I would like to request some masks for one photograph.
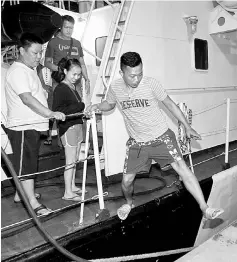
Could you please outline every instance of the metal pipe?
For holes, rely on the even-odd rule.
[[[98,142],[96,124],[96,117],[94,112],[93,112],[91,120],[92,134],[93,141],[94,155],[95,162],[96,174],[97,183],[99,200],[99,205],[101,210],[104,209],[104,205],[103,190],[101,175],[100,164],[99,153]]]
[[[237,88],[237,86],[226,86],[224,87],[208,87],[192,88],[180,88],[170,89],[166,89],[166,92],[170,93],[173,92],[180,92],[191,91],[195,92],[204,91],[210,92],[219,90],[218,91],[236,90]]]
[[[85,25],[83,33],[81,39],[81,44],[82,44],[85,34],[87,27],[89,23],[92,12],[95,4],[95,0],[93,0],[91,6],[89,13],[87,17],[86,25]]]
[[[108,63],[111,51],[112,51],[113,43],[113,41],[115,38],[118,25],[121,15],[123,8],[124,5],[126,0],[123,0],[123,2],[121,4],[119,12],[115,23],[115,27],[111,37],[111,41],[109,46],[108,49],[108,55],[105,60],[104,67],[102,73],[102,79],[103,83],[106,88],[106,90],[108,90],[109,84],[106,83],[105,74],[106,74],[106,70]],[[113,71],[116,69],[112,70],[110,77],[110,79],[113,74]],[[114,68],[116,65],[116,58],[114,62]],[[122,39],[122,34],[120,40],[120,43]],[[119,51],[119,47],[118,45],[118,49],[117,53]]]
[[[225,151],[225,163],[226,165],[230,164],[228,162],[228,158],[229,144],[229,140],[230,124],[230,98],[227,98],[226,103],[227,107],[226,108],[226,136]]]
[[[85,198],[85,188],[87,172],[87,160],[85,160],[83,166],[83,172],[82,189],[82,196],[81,201],[82,201],[80,210],[80,214],[79,225],[81,225],[83,224],[84,206],[84,202],[83,202]],[[85,156],[83,157],[87,158],[88,154],[89,144],[89,136],[91,123],[89,119],[87,122],[86,134],[85,147]]]

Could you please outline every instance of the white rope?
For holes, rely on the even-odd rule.
[[[207,107],[201,110],[202,111],[193,112],[193,116],[195,116],[209,111],[216,108],[221,106],[225,104],[226,102],[225,101],[217,104],[215,104],[209,107]]]
[[[88,261],[95,262],[113,262],[130,261],[140,259],[153,258],[157,257],[170,255],[182,253],[186,252],[190,252],[192,250],[196,248],[197,247],[190,247],[188,248],[182,248],[174,250],[164,251],[152,253],[146,254],[135,255],[116,257],[110,258],[106,258],[90,260]]]
[[[204,137],[210,136],[218,134],[225,133],[226,131],[226,129],[220,129],[222,130],[217,130],[205,133],[200,133],[201,136]],[[232,131],[237,129],[237,126],[233,127],[229,130]]]
[[[211,107],[207,107],[203,109],[200,111],[193,112],[193,114],[191,115],[195,116],[209,111],[216,108],[221,106],[225,104],[226,104],[226,100],[225,100],[221,102],[210,106]],[[230,103],[236,103],[237,101],[237,99],[230,99]]]
[[[76,161],[72,163],[65,165],[55,168],[39,172],[23,175],[20,177],[23,178],[31,176],[35,176],[41,174],[52,172],[65,168],[70,166],[71,167],[81,162],[85,162],[83,161],[94,159],[94,155],[91,155],[86,158],[79,160]],[[99,157],[100,155],[100,160],[104,160],[104,155],[100,154]],[[8,177],[4,180],[8,180],[13,179],[12,177]]]
[[[223,155],[225,155],[225,153],[223,152],[220,154],[210,158],[197,163],[192,166],[196,166],[209,161]]]
[[[195,164],[192,166],[196,166],[211,160],[223,155],[225,155],[225,152],[222,152],[222,153],[215,156],[202,161]],[[236,151],[237,151],[237,148],[231,150],[227,151],[230,153]]]
[[[230,150],[229,153],[235,151],[237,151],[237,148]]]

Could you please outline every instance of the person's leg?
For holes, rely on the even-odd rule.
[[[65,152],[65,156],[67,168],[66,166],[64,173],[65,188],[64,197],[66,198],[70,198],[76,196],[76,195],[72,190],[72,183],[73,175],[75,172],[75,163],[74,165],[76,158],[76,147],[64,146]]]
[[[149,170],[151,165],[151,161],[149,158],[149,147],[146,146],[142,147],[132,143],[130,138],[127,143],[127,147],[125,160],[124,167],[123,177],[121,185],[123,193],[127,203],[121,206],[117,211],[118,216],[121,220],[125,220],[129,214],[132,208],[134,207],[133,200],[134,183],[136,175],[139,172],[145,171],[145,172]]]
[[[73,127],[70,127],[65,134],[61,137],[63,146],[64,146],[65,152],[66,163],[67,167],[65,169],[64,174],[65,190],[63,199],[67,200],[67,199],[75,201],[80,201],[80,197],[74,192],[72,188],[73,178],[75,176],[76,166],[75,161],[76,163],[77,157],[77,147],[75,135],[76,135],[75,131]],[[74,180],[75,182],[75,177]]]
[[[153,150],[156,150],[155,160],[161,163],[161,167],[170,164],[173,168],[178,174],[181,178],[186,188],[196,200],[201,210],[206,217],[212,219],[218,214],[220,214],[219,209],[210,209],[205,201],[204,196],[198,181],[196,177],[188,167],[182,157],[174,132],[169,129],[168,131],[163,134],[160,138],[160,144]]]
[[[136,174],[123,174],[122,184],[121,182],[121,184],[123,193],[127,202],[131,207],[133,203],[133,199],[132,197],[134,189],[134,183]]]
[[[75,125],[74,128],[73,132],[75,132],[75,141],[71,141],[71,143],[75,143],[75,145],[77,144],[76,161],[79,161],[80,152],[81,148],[81,144],[83,140],[83,135],[82,124],[77,124],[79,125]],[[79,193],[81,192],[81,188],[77,187],[76,184],[75,179],[76,171],[76,167],[75,167],[72,180],[72,191],[75,192]]]
[[[205,200],[200,186],[198,181],[196,177],[188,167],[183,159],[176,162],[171,163],[171,165],[173,168],[178,174],[181,177],[186,188],[193,196],[195,198],[199,205],[201,210],[202,210],[204,213],[207,208],[208,207]]]
[[[19,177],[23,175],[30,174],[34,173],[38,171],[38,159],[40,143],[40,132],[34,131],[36,130],[16,131],[10,130],[8,134],[10,139],[13,151],[13,163],[15,170]],[[21,182],[30,203],[33,209],[39,208],[42,205],[38,201],[35,194],[34,189],[34,179],[29,179],[21,181]],[[48,214],[51,210],[46,208],[42,208],[38,213],[38,215]],[[20,196],[18,194],[15,197],[15,199]]]
[[[77,187],[76,184],[75,180],[76,172],[76,166],[75,166],[72,179],[72,191],[75,192],[79,192],[80,194],[81,188]],[[80,160],[79,159],[79,157],[81,146],[81,142],[79,142],[77,147],[76,154],[76,161]]]
[[[181,177],[184,184],[186,188],[192,195],[196,200],[197,201],[202,212],[205,218],[209,219],[213,219],[217,217],[224,212],[224,210],[216,208],[209,208],[204,198],[202,190],[196,177],[188,167],[184,161],[185,160],[180,160],[180,161],[172,163],[170,164],[179,175]]]

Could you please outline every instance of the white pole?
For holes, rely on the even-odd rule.
[[[83,173],[82,190],[82,196],[81,200],[82,200],[80,212],[80,216],[79,225],[81,225],[83,224],[84,206],[85,193],[86,176],[87,174],[87,160],[84,161],[83,169]],[[89,137],[91,121],[92,120],[88,120],[87,122],[86,133],[85,150],[85,160],[88,156],[89,142]]]
[[[228,164],[228,160],[229,148],[229,139],[230,123],[230,98],[227,98],[226,105],[227,103],[226,112],[226,136],[225,151],[225,164]]]
[[[96,119],[95,112],[93,112],[91,120],[92,130],[93,145],[94,151],[95,164],[96,172],[97,184],[99,200],[99,205],[101,210],[104,209],[104,204],[103,191],[101,175],[100,164],[99,154],[98,143],[97,132],[96,123]]]

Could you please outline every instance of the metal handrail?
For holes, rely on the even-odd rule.
[[[113,8],[115,7],[107,0],[104,0],[104,2],[105,2],[110,6]]]
[[[105,61],[105,67],[103,68],[102,79],[103,83],[107,90],[108,90],[110,83],[111,79],[112,79],[115,72],[117,62],[119,57],[117,56],[115,57],[114,66],[112,69],[110,76],[110,79],[108,84],[107,85],[105,77],[106,69],[106,65],[107,65],[109,60],[109,56],[108,56]],[[127,15],[125,23],[124,28],[122,31],[119,44],[117,48],[117,53],[119,53],[121,49],[123,40],[124,38],[128,23],[129,18],[131,14],[132,9],[134,2],[133,0],[132,0],[130,6],[129,5],[129,10]],[[117,20],[115,24],[115,28],[113,33],[112,36],[112,40],[109,49],[109,54],[111,53],[113,45],[113,41],[115,38],[116,33],[117,29],[120,29],[118,25],[124,5],[126,1],[127,0],[124,0],[122,3],[119,14],[118,15]]]
[[[217,91],[221,91],[226,90],[224,91],[231,90],[236,90],[237,88],[237,86],[226,86],[222,87],[205,87],[189,88],[180,88],[170,89],[166,89],[166,92],[169,93],[186,92],[202,92],[200,91],[207,92]]]
[[[102,59],[94,54],[90,51],[84,47],[83,42],[86,31],[87,28],[92,14],[92,12],[94,8],[95,2],[97,0],[92,0],[91,8],[90,9],[89,13],[87,17],[86,25],[85,25],[84,29],[81,39],[80,43],[81,42],[82,49],[90,55],[99,60],[100,61],[102,61]],[[113,8],[115,7],[110,3],[111,2],[106,1],[105,2]]]
[[[94,54],[83,46],[84,45],[81,45],[83,50],[88,53],[88,54],[92,56],[100,61],[102,61],[102,59]]]
[[[87,18],[86,24],[81,38],[81,44],[82,44],[85,34],[87,28],[91,17],[92,12],[94,8],[95,2],[95,0],[92,0],[92,2],[90,10],[88,15]]]
[[[126,0],[123,0],[123,2],[121,4],[119,13],[116,20],[114,30],[112,34],[111,42],[108,49],[109,49],[108,55],[109,53],[110,54],[112,50],[113,45],[113,41],[115,38],[116,33],[118,25],[121,15],[123,8],[124,5]],[[105,75],[106,71],[106,67],[108,63],[110,55],[106,56],[105,65],[102,72],[102,79],[103,83],[106,88],[107,90],[108,88],[108,86],[106,82]]]

